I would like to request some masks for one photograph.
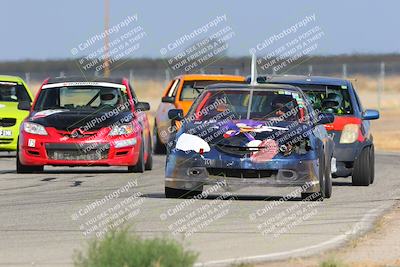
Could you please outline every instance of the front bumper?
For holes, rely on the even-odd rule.
[[[254,163],[248,158],[239,158],[226,155],[214,155],[211,159],[208,155],[202,156],[192,152],[188,154],[181,151],[176,151],[168,156],[166,170],[165,186],[172,188],[190,190],[195,190],[203,185],[225,184],[231,190],[247,187],[258,186],[275,187],[306,186],[306,192],[319,192],[318,159],[293,160],[295,159],[276,158],[262,163]]]
[[[58,137],[52,138],[50,135],[46,136],[35,135],[24,132],[21,132],[19,143],[19,155],[21,163],[25,165],[38,166],[50,165],[57,166],[131,166],[136,164],[138,160],[141,140],[137,140],[134,145],[131,144],[124,147],[116,147],[116,142],[136,139],[136,136],[127,136],[123,138],[119,137],[107,139],[100,137],[84,139],[63,139]]]

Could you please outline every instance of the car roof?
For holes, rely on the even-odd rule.
[[[176,79],[180,79],[193,81],[200,80],[212,80],[219,81],[217,80],[230,81],[244,81],[246,80],[245,77],[236,75],[215,74],[184,74],[176,77],[174,78]]]
[[[306,85],[329,85],[336,86],[349,85],[349,81],[345,79],[337,78],[333,77],[317,76],[295,75],[273,75],[269,76],[258,76],[257,80],[260,82],[273,83],[293,84]]]
[[[207,90],[230,89],[228,90],[235,89],[239,90],[242,89],[249,89],[264,90],[262,89],[271,90],[286,90],[298,92],[302,92],[302,90],[298,87],[286,84],[260,84],[254,85],[246,84],[226,83],[222,83],[218,84],[209,85],[204,89]]]
[[[75,76],[72,76],[68,77],[60,77],[50,78],[47,80],[47,84],[59,83],[68,82],[106,82],[111,83],[122,84],[124,78],[120,77],[111,78],[95,77],[89,77]]]
[[[19,83],[23,83],[23,79],[21,77],[17,76],[4,75],[0,75],[0,81],[14,82]]]

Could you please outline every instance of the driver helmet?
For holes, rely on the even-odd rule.
[[[117,104],[118,100],[118,95],[117,90],[113,89],[108,89],[108,88],[100,91],[100,97],[101,105],[105,105],[114,106]]]
[[[342,105],[342,98],[339,94],[333,93],[329,93],[326,99],[323,100],[323,105],[325,108],[340,109],[340,108]]]
[[[290,110],[290,109],[288,106],[292,100],[292,97],[287,95],[278,95],[272,100],[271,104],[272,108],[276,111],[281,110],[279,111],[286,112]]]

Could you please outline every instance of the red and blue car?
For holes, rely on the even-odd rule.
[[[332,136],[335,143],[335,148],[333,157],[332,172],[332,177],[345,177],[352,176],[352,184],[356,186],[368,186],[374,182],[374,164],[375,158],[373,138],[370,125],[370,120],[374,120],[379,118],[379,111],[370,109],[364,109],[354,86],[349,80],[337,78],[309,76],[283,75],[270,77],[266,76],[262,76],[258,77],[258,83],[283,84],[293,85],[300,88],[307,94],[315,109],[321,110],[322,112],[334,114],[335,118],[334,123],[324,125],[331,136]]]
[[[152,168],[152,153],[151,136],[146,111],[150,109],[150,104],[138,101],[136,94],[127,79],[96,78],[89,80],[81,78],[56,78],[45,80],[40,89],[32,105],[28,102],[20,102],[18,108],[22,110],[30,110],[29,116],[24,120],[20,130],[16,160],[17,172],[21,173],[42,172],[45,165],[62,166],[127,166],[129,172],[143,172]]]

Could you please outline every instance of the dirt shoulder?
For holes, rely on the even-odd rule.
[[[382,217],[376,224],[373,230],[361,237],[348,243],[346,247],[311,257],[305,258],[295,258],[285,261],[267,263],[254,265],[254,267],[282,267],[286,266],[307,267],[322,266],[333,267],[337,266],[360,267],[400,266],[400,202],[398,202],[391,211]]]

